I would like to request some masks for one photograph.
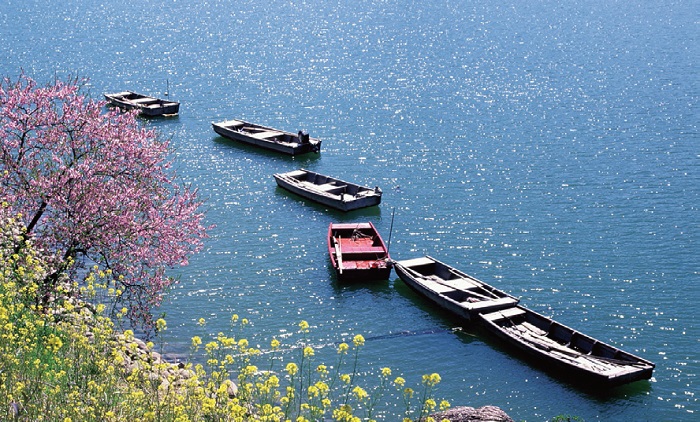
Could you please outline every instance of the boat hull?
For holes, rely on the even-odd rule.
[[[412,289],[438,306],[464,320],[482,324],[486,330],[557,376],[575,383],[607,388],[650,378],[654,368],[654,364],[641,358],[593,338],[519,305],[517,299],[426,255],[427,257],[395,262],[394,268],[399,277]],[[479,292],[479,296],[473,297],[475,292]]]
[[[394,263],[394,269],[399,277],[407,286],[439,307],[466,321],[471,321],[481,313],[504,309],[514,306],[518,303],[518,299],[462,272],[430,257],[427,257],[404,261],[398,261]]]
[[[213,130],[221,136],[231,140],[293,156],[313,152],[320,152],[321,144],[321,140],[310,138],[306,141],[301,140],[299,135],[270,128],[238,120],[229,120],[212,124]],[[246,131],[247,128],[255,128],[254,132]],[[263,136],[267,133],[270,136]]]
[[[378,188],[373,189],[337,179],[300,169],[292,172],[276,174],[273,175],[278,186],[298,195],[308,199],[344,212],[367,207],[380,205],[382,193]]]
[[[362,281],[387,280],[390,276],[392,264],[386,245],[372,223],[330,223],[328,231],[328,248],[330,260],[338,279],[344,281]]]
[[[141,116],[149,117],[153,117],[171,115],[177,115],[179,112],[180,102],[165,100],[128,91],[123,92],[110,94],[104,94],[105,99],[112,105],[124,110],[138,110]]]
[[[555,375],[577,384],[608,388],[651,378],[654,367],[653,363],[586,335],[526,308],[519,306],[507,310],[479,315],[487,330],[511,347],[523,353],[525,356]]]

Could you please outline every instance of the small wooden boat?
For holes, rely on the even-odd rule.
[[[370,221],[366,223],[331,223],[328,230],[328,249],[331,262],[340,280],[385,280],[389,278],[391,270],[391,261],[387,247],[375,227]]]
[[[129,91],[114,93],[103,95],[110,104],[126,110],[137,109],[142,116],[150,117],[168,115],[175,115],[179,113],[179,109],[180,103],[175,101],[165,100]]]
[[[577,383],[603,387],[612,387],[640,380],[649,379],[655,366],[653,363],[588,336],[522,306],[517,306],[508,309],[485,313],[480,316],[487,329],[507,343],[524,352],[529,356],[553,371],[557,375],[566,377]]]
[[[309,137],[308,133],[302,130],[295,134],[268,127],[239,120],[229,120],[217,123],[212,123],[213,128],[216,133],[226,138],[252,145],[291,155],[297,155],[312,152],[320,153],[321,145],[321,140]]]
[[[509,308],[517,305],[518,299],[458,270],[429,256],[419,258],[394,262],[394,268],[399,277],[412,289],[446,310],[467,321],[474,319],[481,313]]]
[[[370,188],[341,180],[303,169],[299,169],[291,172],[274,174],[273,176],[279,186],[296,194],[317,202],[342,211],[348,211],[360,208],[378,205],[381,201],[382,191],[378,187]]]

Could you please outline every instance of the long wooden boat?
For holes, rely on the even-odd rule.
[[[279,186],[291,192],[314,201],[342,211],[348,211],[360,208],[378,205],[381,201],[382,191],[379,187],[370,188],[303,169],[299,169],[291,172],[274,174],[273,176]]]
[[[114,93],[107,93],[103,95],[110,104],[126,110],[137,109],[141,115],[151,117],[167,115],[175,115],[179,113],[180,102],[165,100],[129,91]]]
[[[320,153],[321,145],[321,140],[309,137],[307,132],[300,130],[297,134],[239,120],[227,120],[216,123],[212,123],[213,128],[216,133],[226,138],[275,151],[291,155],[297,155],[312,152]]]
[[[509,308],[517,305],[520,300],[516,298],[429,256],[394,262],[394,268],[399,277],[412,289],[446,310],[467,321],[471,321],[481,313]]]
[[[479,315],[486,328],[507,343],[522,351],[558,375],[563,376],[577,383],[606,387],[612,387],[650,378],[655,365],[651,362],[579,332],[522,306],[518,306],[507,309],[486,313]]]
[[[385,280],[389,278],[392,264],[387,247],[374,225],[370,222],[364,223],[330,223],[327,238],[330,259],[339,279],[344,280]]]

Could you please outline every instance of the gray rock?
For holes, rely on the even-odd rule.
[[[226,380],[225,382],[224,380],[224,385],[226,385],[226,389],[228,396],[232,399],[236,397],[238,393],[238,388],[236,384],[230,380]]]
[[[478,408],[462,406],[449,409],[446,411],[433,414],[431,416],[437,421],[447,420],[451,422],[515,422],[502,410],[495,406],[485,406]]]

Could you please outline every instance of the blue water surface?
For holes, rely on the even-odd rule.
[[[371,384],[382,366],[418,385],[422,374],[437,372],[443,377],[436,394],[457,405],[501,407],[516,420],[547,420],[559,414],[577,415],[587,420],[694,420],[699,412],[700,330],[696,315],[699,301],[699,149],[698,120],[699,5],[697,1],[477,1],[153,0],[103,2],[94,0],[5,0],[0,6],[0,75],[15,78],[22,70],[39,81],[78,76],[90,78],[90,96],[128,89],[182,101],[179,117],[145,122],[173,141],[177,171],[207,198],[207,223],[215,225],[204,251],[173,273],[181,278],[162,308],[168,322],[167,347],[174,356],[187,354],[191,336],[229,331],[232,313],[251,319],[250,341],[266,349],[272,336],[295,342],[298,321],[309,321],[318,362],[334,363],[336,342],[364,335],[362,376]],[[525,305],[595,337],[656,362],[654,378],[607,392],[591,392],[565,383],[518,358],[475,327],[465,326],[427,304],[393,275],[389,283],[345,285],[337,282],[329,266],[324,236],[329,222],[372,221],[391,244],[392,258],[406,259],[429,254],[519,297]],[[381,207],[343,214],[301,200],[277,188],[271,174],[301,167],[384,189]],[[231,143],[213,134],[210,122],[236,117],[293,131],[303,128],[324,141],[322,154],[290,158]],[[395,420],[395,407],[384,408],[385,420]]]

